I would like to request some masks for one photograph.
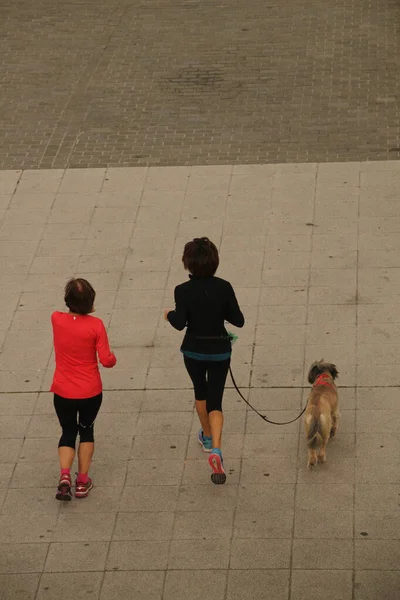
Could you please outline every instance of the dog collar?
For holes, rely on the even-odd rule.
[[[334,389],[334,388],[333,384],[329,381],[327,381],[327,378],[329,378],[329,375],[327,373],[323,373],[317,377],[314,383],[313,387],[315,387],[318,385],[326,386],[330,387]]]

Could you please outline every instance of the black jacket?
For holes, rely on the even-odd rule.
[[[201,278],[189,275],[190,280],[175,287],[175,310],[168,313],[168,320],[173,327],[180,331],[187,327],[187,331],[180,349],[203,354],[214,354],[230,352],[231,342],[226,339],[209,340],[197,339],[196,336],[226,336],[227,332],[224,325],[225,320],[237,327],[244,327],[244,317],[240,309],[233,289],[230,283],[218,277]]]

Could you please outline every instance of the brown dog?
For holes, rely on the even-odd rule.
[[[304,420],[308,449],[308,468],[313,468],[317,462],[322,463],[326,462],[326,447],[329,439],[335,435],[337,429],[339,416],[338,407],[338,398],[337,389],[334,381],[338,376],[338,371],[335,365],[330,363],[324,363],[323,359],[312,364],[309,371],[308,378],[309,383],[313,385],[308,398],[308,402]]]

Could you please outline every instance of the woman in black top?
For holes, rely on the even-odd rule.
[[[189,280],[175,288],[175,311],[164,310],[164,316],[174,328],[180,331],[187,327],[186,332],[181,348],[186,368],[193,383],[197,412],[201,425],[198,440],[204,451],[210,453],[208,461],[213,471],[211,479],[215,484],[225,483],[226,479],[221,450],[221,439],[223,423],[222,402],[223,394],[231,357],[231,341],[224,325],[225,320],[237,327],[244,327],[244,318],[239,306],[233,289],[230,283],[214,276],[219,264],[218,249],[208,238],[202,237],[186,243],[182,259],[185,269],[189,271]]]

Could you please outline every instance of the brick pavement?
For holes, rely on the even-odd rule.
[[[3,0],[1,7],[0,34],[0,165],[1,169],[171,165],[270,163],[398,159],[400,143],[399,116],[399,14],[396,0],[360,0],[328,2],[239,0],[216,2],[192,0],[134,2],[109,0],[57,2],[46,0]]]
[[[396,600],[400,597],[399,425],[398,391],[400,383],[399,350],[400,162],[366,163],[116,169],[96,169],[0,172],[0,289],[2,350],[0,361],[0,600],[57,600],[62,596],[100,600],[320,600]],[[342,420],[337,438],[328,448],[328,464],[308,473],[305,444],[299,423],[277,429],[262,422],[228,388],[225,401],[226,424],[224,450],[228,479],[226,486],[211,486],[208,466],[196,442],[197,425],[188,381],[178,348],[181,336],[163,321],[160,310],[171,303],[174,285],[185,277],[179,260],[184,241],[205,232],[221,246],[221,275],[232,280],[247,320],[234,349],[233,367],[239,383],[256,407],[281,421],[295,416],[304,399],[308,363],[323,356],[338,363]],[[98,290],[97,314],[103,318],[118,357],[118,368],[104,373],[105,401],[96,426],[98,443],[93,472],[96,486],[88,499],[63,505],[53,500],[58,471],[56,449],[59,431],[48,390],[52,372],[50,311],[62,307],[62,288],[67,277],[76,273],[89,278]]]

